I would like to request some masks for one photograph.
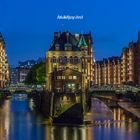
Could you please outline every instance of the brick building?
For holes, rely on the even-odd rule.
[[[128,47],[122,49],[121,56],[119,57],[113,57],[105,59],[104,59],[101,61],[96,61],[94,65],[93,64],[94,74],[94,85],[121,85],[125,84],[128,85],[132,85],[137,86],[135,85],[140,85],[140,31],[138,34],[138,40],[137,42],[133,42],[133,41],[128,44]]]
[[[7,55],[5,51],[5,44],[4,39],[1,33],[0,34],[0,88],[2,88],[6,87],[6,86],[9,82],[9,66],[7,60]]]
[[[64,33],[55,32],[54,34],[54,38],[49,50],[46,54],[46,82],[47,80],[46,86],[47,90],[52,91],[52,90],[56,90],[60,92],[62,92],[66,90],[66,86],[70,91],[71,88],[71,91],[83,90],[83,91],[87,90],[90,85],[92,84],[93,80],[93,71],[92,67],[93,63],[92,48],[92,42],[91,33],[87,34],[72,34],[69,32],[62,32]]]

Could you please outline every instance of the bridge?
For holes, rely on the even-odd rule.
[[[111,86],[107,85],[109,86],[91,86],[93,87],[89,88],[89,92],[115,92],[117,94],[121,93],[124,94],[129,92],[136,93],[140,92],[140,87],[138,87],[127,85],[115,86]]]
[[[24,93],[28,94],[28,97],[33,97],[36,105],[39,110],[42,111],[43,114],[49,118],[53,119],[53,123],[62,123],[60,122],[68,123],[72,121],[74,122],[72,123],[77,123],[81,124],[83,121],[83,116],[85,112],[85,93],[81,92],[83,91],[73,92],[49,92],[42,89],[44,88],[38,87],[27,86],[23,85],[21,86],[15,85],[17,86],[10,86],[0,91],[0,93],[4,93],[4,95],[9,95],[9,97],[13,94],[17,93],[22,94],[20,93]]]
[[[8,91],[11,93],[15,93],[17,92],[22,93],[20,92],[25,92],[28,94],[32,93],[32,92],[37,93],[39,94],[34,94],[34,99],[37,107],[42,111],[45,116],[53,118],[53,122],[58,122],[58,119],[60,123],[63,122],[71,122],[72,119],[74,123],[78,122],[81,123],[81,120],[84,119],[84,115],[86,114],[87,104],[86,103],[87,98],[83,96],[88,95],[89,95],[90,98],[93,97],[97,98],[101,100],[109,107],[114,107],[118,106],[118,103],[120,100],[117,95],[120,94],[126,95],[126,93],[130,92],[130,90],[133,95],[136,93],[139,93],[139,88],[133,87],[109,87],[93,87],[89,89],[89,93],[86,94],[81,92],[69,93],[54,93],[52,92],[50,93],[46,91],[43,91],[43,88],[38,87],[26,86],[10,86],[12,87],[7,87],[7,88],[3,90],[3,92]],[[38,92],[33,92],[36,91]]]
[[[38,92],[43,91],[43,87],[39,86],[32,86],[28,85],[30,86],[26,85],[11,85],[13,86],[9,86],[3,89],[0,89],[0,93],[10,93],[11,94],[16,92],[17,93],[23,93],[23,92],[28,94],[29,93],[33,92],[34,91],[40,91]]]
[[[122,101],[122,99],[118,99],[115,95],[100,95],[96,94],[91,97],[97,98],[104,102],[108,107],[112,108],[113,107],[117,107],[118,106],[118,102]]]

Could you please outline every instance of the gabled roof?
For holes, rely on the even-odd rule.
[[[56,32],[55,31],[55,36],[50,47],[49,51],[55,51],[56,49],[57,44],[60,48],[58,49],[61,51],[65,51],[65,47],[69,47],[70,46],[72,47],[72,51],[80,51],[80,46],[89,46],[89,40],[90,38],[92,44],[91,35],[92,34],[77,34],[79,35],[79,39],[76,38],[75,34],[71,34],[71,33],[67,31],[67,32],[60,33]]]
[[[77,46],[78,42],[70,32],[64,32],[61,34],[60,35],[58,38],[59,39],[53,40],[53,42],[49,50],[55,50],[55,45],[58,44],[59,44],[61,52],[62,51],[64,51],[66,46],[67,45],[71,45],[73,50],[78,50]]]
[[[85,46],[87,46],[87,44],[83,35],[82,35],[78,44],[78,47]]]

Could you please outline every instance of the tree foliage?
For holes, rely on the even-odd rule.
[[[41,62],[38,64],[36,64],[32,66],[29,72],[26,77],[25,82],[25,84],[44,84],[45,82],[45,62]]]

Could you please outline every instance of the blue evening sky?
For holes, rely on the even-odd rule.
[[[39,57],[45,56],[45,54],[49,47],[52,40],[54,30],[55,31],[69,31],[73,33],[77,32],[82,33],[87,33],[91,30],[94,43],[93,45],[94,49],[94,53],[96,60],[102,59],[104,57],[120,55],[122,47],[127,47],[128,43],[133,40],[136,41],[137,39],[137,34],[140,29],[140,0],[69,0],[71,1],[65,0],[0,0],[0,30],[3,34],[6,44],[6,49],[8,56],[8,60],[11,65],[16,65],[18,61],[30,59],[36,59]],[[82,15],[84,16],[83,20],[57,20],[57,15]]]

